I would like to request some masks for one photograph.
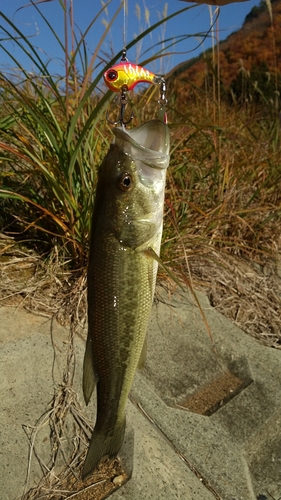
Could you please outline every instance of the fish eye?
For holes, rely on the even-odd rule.
[[[110,69],[109,71],[108,69],[107,76],[108,80],[113,81],[115,81],[117,79],[118,75],[117,71],[113,70],[115,69]]]
[[[128,191],[132,189],[133,185],[133,183],[131,175],[128,173],[124,173],[119,177],[118,182],[118,187],[123,191]]]

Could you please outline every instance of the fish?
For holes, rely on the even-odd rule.
[[[163,211],[166,171],[169,164],[169,127],[161,120],[152,120],[128,131],[124,126],[113,128],[115,139],[98,171],[98,179],[93,210],[87,278],[88,302],[88,332],[83,367],[83,391],[85,403],[88,404],[95,388],[97,389],[97,410],[95,424],[82,472],[83,481],[88,478],[104,456],[116,457],[123,443],[126,423],[126,404],[136,369],[144,364],[146,348],[146,333],[154,295],[163,224]]]
[[[111,91],[116,92],[121,91],[124,87],[128,90],[132,90],[137,84],[143,82],[155,84],[159,84],[165,81],[163,77],[156,75],[148,70],[142,67],[127,61],[125,61],[117,64],[112,67],[106,71],[103,76],[106,84]]]

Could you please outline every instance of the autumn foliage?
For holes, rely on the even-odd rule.
[[[214,51],[210,49],[194,60],[180,65],[176,68],[173,74],[175,78],[175,87],[179,90],[183,82],[189,82],[191,87],[204,88],[211,84],[214,74],[219,81],[222,93],[228,94],[232,91],[233,97],[242,98],[247,96],[256,88],[271,97],[273,92],[281,89],[281,0],[273,0],[271,4],[272,12],[272,18],[264,0],[262,0],[259,7],[254,7],[246,17],[242,28],[238,31],[233,33],[224,41],[217,45]],[[216,32],[217,37],[219,40],[219,32]]]

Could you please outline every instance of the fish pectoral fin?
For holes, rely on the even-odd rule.
[[[83,389],[84,399],[87,406],[89,402],[94,389],[98,379],[96,375],[93,362],[93,358],[92,345],[91,339],[88,334],[86,344],[86,348],[84,357],[83,368]]]
[[[173,281],[183,290],[184,290],[184,288],[180,281],[178,279],[168,268],[162,261],[161,259],[151,247],[147,248],[149,249],[143,251],[143,253],[157,261],[159,265],[163,268]]]
[[[147,347],[147,337],[146,335],[144,342],[141,353],[138,363],[138,369],[142,369],[144,367],[146,359]]]

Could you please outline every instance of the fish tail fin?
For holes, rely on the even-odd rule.
[[[107,432],[103,431],[97,431],[94,429],[85,461],[82,473],[82,479],[85,480],[88,478],[97,466],[102,458],[107,455],[111,458],[115,457],[118,453],[123,443],[126,423],[125,419],[122,423],[114,427],[112,431]]]

